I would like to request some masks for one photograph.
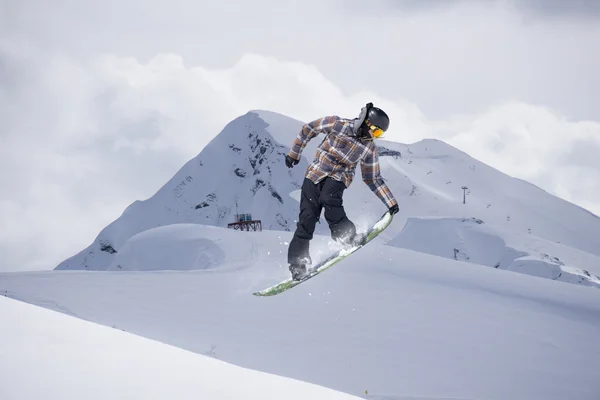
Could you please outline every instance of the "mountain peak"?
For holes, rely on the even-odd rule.
[[[302,126],[300,122],[275,113],[262,111],[256,112],[251,111],[230,121],[217,136],[213,138],[197,156],[189,161],[162,187],[149,199],[135,202],[128,206],[122,216],[101,231],[94,243],[78,254],[62,262],[56,269],[104,269],[109,265],[117,250],[132,236],[145,230],[169,224],[191,223],[224,227],[235,220],[235,213],[251,213],[255,219],[261,220],[263,229],[289,231],[295,228],[297,202],[288,195],[299,188],[307,165],[305,161],[293,170],[288,170],[283,162],[291,143]],[[279,142],[275,137],[283,141],[286,136],[285,145]]]

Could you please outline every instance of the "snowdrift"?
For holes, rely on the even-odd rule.
[[[135,235],[127,241],[109,266],[107,270],[149,271],[158,270],[205,270],[228,267],[233,269],[242,268],[255,260],[258,256],[260,233],[246,234],[239,231],[214,227],[189,224],[174,224],[162,227],[150,229]]]
[[[25,400],[44,399],[48,400],[113,399],[143,400],[154,399],[205,399],[218,400],[241,399],[315,399],[322,398],[342,400],[359,399],[326,388],[235,366],[207,356],[197,354],[115,329],[103,326],[0,296],[0,312],[3,324],[0,330],[0,392],[4,400]]]
[[[276,264],[287,269],[287,248],[291,234],[277,231],[260,231],[244,232],[231,229],[191,224],[173,224],[147,230],[135,235],[127,241],[108,267],[108,271],[157,271],[180,270],[229,270],[233,271],[249,267],[255,264]],[[316,260],[329,254],[331,250],[340,247],[328,237],[316,236],[311,245],[311,252]]]
[[[546,278],[554,280],[600,287],[600,279],[596,274],[600,274],[600,257],[541,238],[536,235],[513,232],[487,225],[484,221],[473,218],[409,218],[403,231],[387,243],[393,246],[410,249],[429,254],[482,265]]]

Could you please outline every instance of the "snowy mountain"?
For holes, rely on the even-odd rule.
[[[56,269],[78,269],[103,270],[107,268],[117,251],[134,235],[148,229],[176,223],[193,223],[226,227],[228,223],[234,222],[235,213],[250,213],[261,220],[263,229],[274,230],[293,230],[296,208],[295,203],[288,194],[297,189],[303,173],[300,168],[289,171],[281,166],[281,161],[287,152],[285,146],[279,143],[267,129],[268,124],[255,113],[249,113],[230,122],[202,151],[198,156],[188,162],[152,197],[144,201],[136,201],[125,210],[123,215],[100,232],[94,243],[75,256],[61,263]],[[299,122],[290,119],[286,120],[289,137],[303,125]]]
[[[409,145],[379,140],[382,175],[399,201],[401,211],[380,240],[390,245],[412,249],[430,254],[572,283],[598,286],[600,282],[600,218],[586,210],[558,198],[524,181],[510,177],[441,141],[428,139]],[[120,262],[122,252],[131,254],[137,235],[155,228],[176,224],[199,224],[226,228],[237,213],[251,213],[253,218],[261,221],[264,230],[281,231],[282,241],[289,241],[297,218],[299,189],[307,166],[321,138],[317,137],[305,149],[302,162],[291,170],[285,167],[283,159],[302,125],[299,121],[268,111],[252,111],[233,120],[194,158],[188,162],[151,198],[131,204],[119,218],[102,230],[90,246],[56,266],[57,270],[149,269],[149,263]],[[344,202],[349,215],[363,230],[385,211],[385,207],[360,180],[359,170],[354,182],[347,191]],[[202,247],[184,250],[198,258],[196,262],[188,261],[168,269],[203,269],[212,261],[200,262],[209,254],[210,241]],[[328,229],[325,223],[317,224],[317,235],[328,235]]]
[[[0,274],[0,295],[113,328],[112,335],[122,330],[245,368],[306,382],[373,400],[458,399],[596,399],[600,390],[597,377],[600,366],[600,279],[600,218],[521,180],[514,179],[437,140],[425,140],[409,145],[380,141],[382,173],[399,202],[401,211],[381,236],[318,277],[276,297],[260,298],[251,294],[289,276],[285,258],[298,210],[298,188],[320,138],[307,145],[302,162],[290,171],[283,163],[283,157],[303,123],[273,113],[255,110],[232,121],[199,155],[190,161],[151,198],[131,204],[120,217],[100,232],[95,242],[51,271]],[[118,348],[128,371],[142,371],[160,394],[160,371],[176,371],[165,383],[195,390],[201,397],[229,376],[225,369],[205,385],[189,382],[189,369],[200,380],[206,360],[148,348],[126,335],[107,345],[102,335],[75,328],[73,319],[40,321],[26,309],[0,302],[0,310],[9,329],[0,329],[0,384],[6,379],[12,389],[34,367],[32,378],[41,388],[56,388],[65,378],[86,374],[82,381],[104,393],[115,387],[130,389],[119,366],[109,372],[84,362],[82,342],[94,343],[91,349]],[[346,210],[361,229],[379,219],[386,207],[360,182],[360,171],[345,197]],[[226,228],[237,210],[262,221],[263,232],[244,232]],[[326,224],[321,223],[310,249],[314,260],[324,257],[332,247]],[[60,360],[61,353],[70,355],[60,366],[85,365],[72,374],[48,372],[47,359]],[[42,340],[22,329],[29,322],[45,329]],[[247,383],[248,376],[239,371],[228,390]],[[309,393],[293,387],[308,398],[333,398],[336,393]],[[285,382],[263,381],[275,397]],[[147,371],[157,357],[167,368]],[[150,356],[138,366],[137,351]],[[53,357],[37,359],[35,350]],[[34,390],[35,386],[19,385],[18,390]]]
[[[0,296],[0,313],[3,317],[3,327],[0,331],[0,386],[3,400],[24,400],[43,399],[50,400],[109,399],[210,399],[215,400],[236,399],[296,399],[319,398],[350,400],[359,398],[292,379],[280,377],[238,367],[205,355],[200,355],[114,329],[13,300]]]

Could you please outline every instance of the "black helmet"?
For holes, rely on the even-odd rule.
[[[389,117],[384,111],[377,107],[372,106],[368,110],[366,118],[370,123],[385,131],[389,128]]]

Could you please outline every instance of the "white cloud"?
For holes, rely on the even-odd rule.
[[[269,109],[306,121],[330,112],[353,117],[367,100],[383,106],[393,118],[388,139],[411,143],[424,137],[438,137],[511,175],[521,177],[582,206],[600,213],[600,178],[596,158],[600,133],[598,121],[579,122],[573,115],[597,115],[600,102],[599,54],[594,50],[600,37],[599,26],[587,22],[526,19],[505,2],[483,3],[457,2],[453,6],[408,8],[397,2],[378,2],[378,6],[365,9],[362,2],[291,2],[193,3],[178,1],[109,1],[96,4],[65,0],[51,4],[24,1],[11,4],[0,29],[0,251],[4,255],[0,269],[48,269],[90,243],[101,228],[116,218],[131,201],[149,197],[229,121],[251,109]]]
[[[600,214],[600,164],[596,159],[600,145],[600,122],[574,122],[544,107],[525,104],[520,102],[514,101],[491,107],[481,115],[457,117],[441,124],[440,138],[494,167],[512,176],[527,180],[558,196],[582,206]]]
[[[314,65],[347,95],[366,88],[390,99],[407,98],[433,118],[446,118],[457,113],[481,112],[487,106],[514,98],[532,104],[541,104],[578,119],[597,118],[600,101],[600,52],[596,51],[600,38],[600,24],[595,20],[572,18],[545,18],[542,6],[523,7],[523,0],[453,1],[373,1],[367,6],[361,1],[335,0],[254,1],[232,0],[226,2],[174,0],[108,0],[100,2],[61,0],[57,3],[22,0],[10,3],[14,15],[6,21],[5,27],[12,37],[30,40],[49,50],[71,54],[78,59],[99,54],[113,54],[125,57],[132,56],[144,62],[164,52],[182,55],[188,65],[202,65],[209,68],[228,68],[248,53],[276,56],[280,60],[289,60]]]

